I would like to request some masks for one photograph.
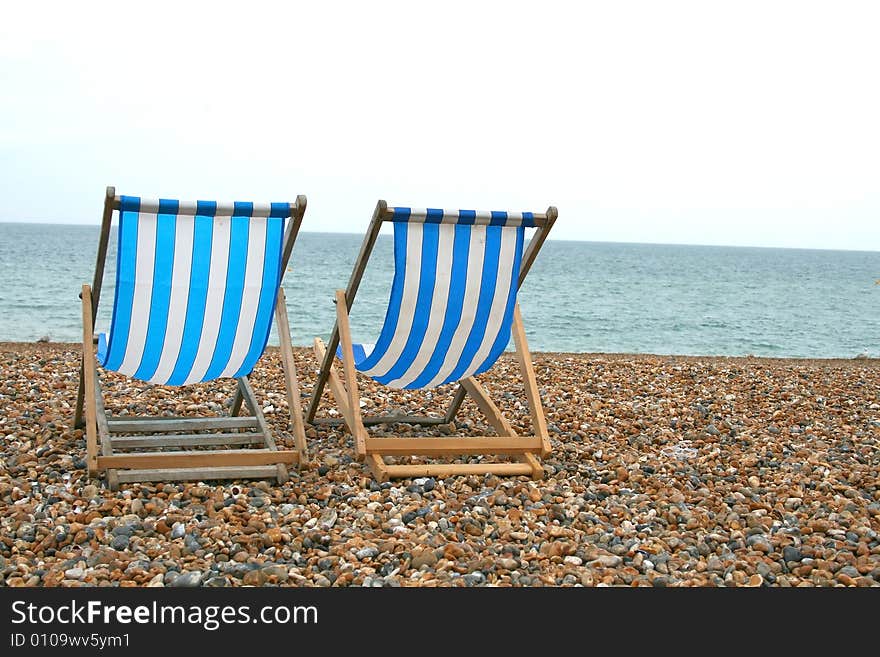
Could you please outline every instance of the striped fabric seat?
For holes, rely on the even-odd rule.
[[[509,343],[523,251],[524,228],[534,226],[533,213],[493,212],[481,213],[465,210],[416,209],[393,207],[395,272],[384,324],[375,345],[354,344],[355,368],[391,388],[429,388],[463,379],[488,370]]]
[[[122,196],[119,209],[116,285],[110,333],[99,335],[98,358],[104,368],[155,384],[182,385],[224,377],[240,377],[249,374],[264,351],[270,331],[280,277],[285,218],[292,216],[290,203],[271,204],[195,202]]]

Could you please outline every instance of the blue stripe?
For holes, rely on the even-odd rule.
[[[534,218],[534,212],[523,212],[523,220],[522,225],[525,227],[535,227]]]
[[[118,370],[124,359],[130,330],[136,268],[137,245],[140,198],[123,196],[120,203],[126,210],[120,210],[117,246],[117,266],[115,296],[112,321],[106,360],[102,365],[111,370]]]
[[[438,373],[443,363],[456,329],[460,323],[467,278],[469,248],[472,229],[466,225],[456,225],[455,230],[449,292],[443,324],[435,347],[429,360],[422,373],[410,384],[405,388],[421,388],[428,384]]]
[[[236,201],[234,203],[233,216],[251,217],[253,214],[253,202],[244,202]]]
[[[394,252],[395,270],[388,307],[383,326],[371,355],[362,362],[359,367],[362,370],[370,369],[380,360],[391,344],[396,328],[399,316],[403,293],[406,265],[408,223],[394,223]],[[409,208],[395,208],[395,217],[398,210],[405,210],[409,213]]]
[[[213,217],[216,215],[217,203],[216,201],[205,201],[199,200],[197,203],[197,207],[196,216]]]
[[[234,375],[235,379],[250,373],[264,351],[269,336],[281,274],[280,269],[284,220],[279,218],[269,218],[267,222],[263,275],[257,310],[249,349],[238,371]],[[281,312],[287,312],[283,307]]]
[[[401,221],[405,222],[409,220],[411,213],[411,209],[408,207],[394,207],[393,210],[393,222]]]
[[[228,363],[232,350],[239,320],[244,287],[250,219],[246,216],[233,216],[231,220],[229,257],[220,326],[212,359],[201,381],[208,381],[220,376]],[[235,209],[238,211],[238,202]]]
[[[107,353],[107,335],[104,333],[100,333],[98,337],[97,358],[99,363],[103,363]]]
[[[385,384],[402,376],[410,366],[417,355],[423,341],[431,314],[431,305],[436,278],[437,269],[439,234],[439,224],[435,223],[423,225],[422,251],[421,249],[419,287],[411,326],[408,332],[406,343],[396,363],[384,374],[373,377],[377,382]]]
[[[458,223],[464,225],[474,225],[476,218],[476,212],[472,210],[459,210],[459,218]]]
[[[360,343],[353,343],[352,346],[354,360],[356,368],[360,371],[360,364],[366,357],[366,350],[364,345]],[[340,344],[337,348],[336,355],[339,359],[343,359],[343,354],[342,345]]]
[[[193,251],[185,321],[179,354],[172,372],[167,382],[168,385],[181,385],[189,375],[197,353],[202,330],[208,289],[213,229],[213,219],[211,215],[197,215],[194,219]],[[205,211],[211,211],[211,207],[205,207]],[[198,208],[202,208],[201,201]]]
[[[466,341],[457,365],[443,383],[458,381],[471,363],[485,334],[487,321],[489,316],[497,280],[501,240],[501,232],[503,228],[499,226],[486,226],[486,239],[480,291],[474,321],[469,335]]]
[[[354,359],[356,363],[362,362],[366,357],[366,351],[363,344],[354,344],[353,349]]]
[[[133,376],[142,380],[149,380],[154,375],[163,351],[170,303],[175,243],[177,202],[173,201],[174,214],[158,214],[157,222],[154,267],[149,317],[144,349],[140,364]],[[160,201],[160,209],[163,203],[170,202]]]
[[[291,216],[291,205],[288,203],[280,203],[272,202],[270,208],[270,217],[275,218],[287,218]]]
[[[120,214],[123,212],[140,212],[140,197],[134,196],[121,196],[120,199],[120,209],[119,207]]]
[[[509,342],[518,288],[518,281],[522,257],[525,229],[521,227],[516,229],[517,235],[510,287],[502,325],[487,357],[473,374],[478,374],[486,371],[492,366],[504,350]]]
[[[425,224],[439,224],[442,220],[445,212],[441,209],[428,208],[426,214]]]
[[[492,211],[491,214],[490,226],[505,226],[507,219],[507,212],[497,211]]]
[[[177,215],[179,208],[179,201],[167,199],[159,199],[159,206],[157,214],[160,215]]]

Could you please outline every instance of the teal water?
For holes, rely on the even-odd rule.
[[[519,295],[530,346],[533,351],[601,352],[709,355],[744,355],[792,357],[852,357],[862,353],[880,357],[880,284],[880,252],[837,251],[550,241],[545,244]],[[33,341],[47,335],[53,341],[81,341],[79,288],[93,277],[98,235],[97,226],[48,225],[0,223],[0,341]],[[335,289],[347,284],[363,235],[300,233],[285,281],[293,343],[309,346],[314,336],[328,337],[335,318],[332,300]],[[352,310],[352,331],[357,341],[374,342],[381,326],[392,275],[391,236],[381,235]],[[112,240],[96,329],[103,332],[109,328],[115,267],[115,246]]]

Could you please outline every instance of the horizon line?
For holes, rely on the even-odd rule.
[[[880,253],[880,248],[874,249],[855,248],[847,247],[837,248],[802,246],[774,246],[754,244],[719,244],[676,242],[650,242],[611,240],[591,240],[548,236],[546,241],[572,242],[590,244],[611,244],[635,246],[676,246],[722,248],[818,251],[841,251],[857,253]],[[32,225],[39,226],[61,226],[100,227],[99,223],[31,221],[13,221],[0,219],[0,224]],[[300,233],[339,235],[363,236],[363,233],[344,231],[315,231],[301,228]]]

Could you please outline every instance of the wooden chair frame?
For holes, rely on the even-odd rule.
[[[327,345],[319,338],[315,339],[314,348],[321,367],[309,405],[306,422],[318,424],[344,424],[353,437],[358,460],[365,461],[377,480],[386,481],[390,478],[468,474],[528,475],[535,479],[543,478],[543,469],[536,456],[547,456],[552,449],[518,304],[515,309],[512,329],[517,357],[531,414],[533,435],[520,437],[474,377],[468,377],[460,381],[449,407],[442,417],[397,415],[362,417],[348,315],[383,222],[392,220],[393,212],[381,199],[377,204],[346,290],[337,290],[335,299],[337,319]],[[499,436],[423,438],[375,437],[368,434],[365,426],[395,422],[426,425],[448,424],[452,422],[468,394],[473,400]],[[464,455],[513,455],[519,462],[498,463],[391,465],[384,463],[383,457],[397,455],[453,456]],[[558,215],[557,209],[551,205],[544,214],[535,213],[536,230],[523,256],[517,286],[521,285]],[[328,384],[342,416],[342,420],[315,417],[326,384]],[[341,341],[345,382],[341,379],[333,361]]]
[[[105,409],[96,362],[94,326],[101,289],[113,214],[121,206],[114,187],[107,187],[93,284],[82,286],[83,353],[75,415],[75,427],[86,429],[87,465],[90,477],[106,470],[109,488],[114,491],[120,483],[140,481],[164,481],[243,478],[276,478],[280,484],[288,480],[287,464],[300,464],[308,458],[300,393],[290,338],[284,291],[279,280],[275,315],[295,450],[278,450],[248,377],[239,377],[228,416],[204,417],[159,416],[110,417]],[[280,270],[283,278],[306,208],[306,196],[297,196],[285,231]],[[258,449],[225,449],[181,451],[130,451],[147,448],[183,448],[212,445],[235,446],[259,445]],[[243,403],[247,405],[252,416],[240,416]],[[192,433],[218,430],[222,433]]]

